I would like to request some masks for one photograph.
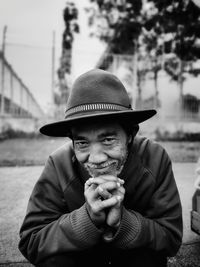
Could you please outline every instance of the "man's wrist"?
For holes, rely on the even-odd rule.
[[[118,230],[120,225],[120,220],[118,223],[112,226],[106,226],[104,231],[103,238],[105,242],[111,242],[113,239],[115,235]]]

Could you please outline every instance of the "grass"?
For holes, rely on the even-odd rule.
[[[8,139],[0,142],[0,166],[20,166],[43,165],[45,162],[49,154],[65,143],[68,139],[64,138],[15,138],[13,139]],[[159,142],[167,151],[173,162],[196,162],[200,156],[200,142],[191,142],[183,141],[181,142]]]
[[[173,162],[197,162],[200,156],[200,140],[199,142],[195,142],[185,141],[179,142],[175,141],[177,142],[160,142],[160,143],[166,150],[171,158]]]
[[[45,162],[49,154],[55,150],[60,146],[66,142],[66,138],[59,138],[55,139],[51,138],[35,138],[31,139],[25,138],[14,138],[16,139],[11,139],[5,140],[0,142],[0,166],[24,166],[39,165],[43,165]]]

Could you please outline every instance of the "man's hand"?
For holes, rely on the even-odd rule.
[[[124,197],[125,191],[124,187],[122,186],[121,185],[118,189],[113,192],[113,196],[115,196],[115,194],[118,198],[118,202],[115,206],[111,207],[107,215],[106,220],[107,225],[116,229],[119,227],[122,215],[122,205]]]
[[[85,196],[89,214],[94,223],[98,226],[106,222],[108,226],[116,228],[119,225],[121,217],[121,204],[124,198],[125,190],[122,185],[123,185],[124,181],[114,176],[108,175],[104,175],[94,178],[90,178],[85,184]]]
[[[113,207],[112,206],[109,210],[106,217],[106,221],[107,225],[116,229],[117,229],[119,225],[121,220],[122,204],[122,203],[124,199],[125,190],[123,186],[124,182],[124,180],[122,180],[114,176],[106,175],[108,176],[104,176],[101,178],[105,179],[105,183],[103,187],[103,185],[100,186],[105,190],[102,190],[102,195],[104,192],[104,196],[109,190],[109,188],[106,188],[106,184],[111,180],[117,183],[117,185],[116,189],[111,190],[110,193],[113,196],[117,196],[115,197],[119,200],[118,201]]]

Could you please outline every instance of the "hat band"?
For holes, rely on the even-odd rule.
[[[66,110],[65,114],[65,118],[69,116],[71,116],[77,113],[83,112],[96,111],[117,111],[132,110],[131,106],[130,108],[126,107],[116,104],[104,103],[97,103],[95,104],[88,104],[80,105],[70,109]]]

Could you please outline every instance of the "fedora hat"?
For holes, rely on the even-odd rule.
[[[136,125],[148,119],[156,114],[156,110],[133,110],[131,107],[131,102],[127,92],[123,84],[116,76],[109,72],[99,69],[93,69],[78,77],[75,81],[72,87],[67,103],[65,114],[65,119],[63,120],[47,124],[40,128],[41,133],[48,136],[59,137],[65,137],[70,136],[70,130],[73,124],[77,124],[79,125],[86,122],[86,120],[94,120],[101,119],[99,120],[114,119],[120,122],[121,121],[127,121],[128,124]]]

